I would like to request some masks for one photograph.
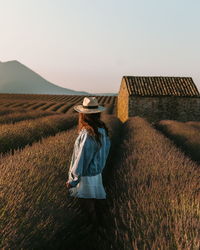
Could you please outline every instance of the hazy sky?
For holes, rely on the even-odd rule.
[[[91,92],[118,92],[122,76],[129,75],[148,76],[152,75],[173,76],[192,76],[200,91],[200,0],[0,0],[0,61],[17,60],[29,67],[51,82],[63,87]]]

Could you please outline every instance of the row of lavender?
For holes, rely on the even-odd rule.
[[[140,117],[133,117],[124,123],[121,136],[121,142],[112,163],[108,167],[113,168],[112,177],[108,183],[109,197],[110,228],[109,225],[107,231],[109,233],[113,249],[199,249],[200,245],[200,212],[200,166],[183,152],[182,149],[177,147],[174,142],[169,139],[145,120]],[[200,154],[199,146],[200,141],[194,140],[181,130],[181,126],[187,126],[183,123],[179,123],[180,128],[175,131],[181,135],[190,146],[196,147],[198,154]],[[190,128],[191,134],[195,131],[198,136],[197,131],[193,128],[191,123]],[[171,126],[176,123],[176,121],[171,121]],[[200,124],[196,121],[195,125]],[[159,123],[165,123],[164,121]]]
[[[0,165],[1,172],[0,179],[0,212],[1,224],[0,247],[15,249],[19,248],[24,249],[64,249],[83,246],[98,249],[162,249],[164,245],[166,249],[199,249],[199,192],[200,188],[199,175],[200,170],[199,165],[186,155],[169,139],[145,120],[139,117],[130,118],[124,125],[113,115],[104,115],[103,118],[110,130],[112,146],[103,176],[107,193],[107,201],[108,205],[104,212],[108,219],[103,232],[94,232],[87,225],[79,203],[69,197],[65,188],[65,183],[74,143],[77,133],[76,127],[77,123],[77,116],[56,114],[18,122],[14,124],[6,124],[0,125],[1,152]],[[198,122],[195,126],[189,123],[190,133],[196,129]],[[182,133],[183,137],[189,136],[178,128],[175,133]],[[192,147],[193,141],[187,137],[187,146],[189,140]],[[186,123],[179,123],[180,127]],[[172,124],[177,122],[171,120]]]
[[[64,246],[65,243],[70,245],[74,245],[74,231],[78,227],[81,233],[88,232],[80,206],[78,202],[71,199],[68,196],[65,186],[70,161],[75,139],[77,135],[77,116],[73,116],[57,114],[32,120],[23,121],[12,124],[0,125],[1,154],[0,161],[0,167],[1,171],[0,180],[0,207],[1,223],[0,248],[23,249],[31,248],[35,249],[48,248],[52,248],[56,249]],[[110,131],[112,141],[115,143],[120,122],[117,118],[111,115],[103,115],[102,119],[105,121]],[[74,229],[74,222],[76,226]],[[80,233],[80,240],[82,239]]]

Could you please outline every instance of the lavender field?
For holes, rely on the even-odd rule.
[[[99,102],[108,108],[102,114],[102,118],[108,127],[112,145],[103,174],[103,180],[107,195],[106,205],[100,207],[103,214],[106,219],[103,226],[93,229],[90,221],[86,219],[78,200],[69,197],[65,184],[75,140],[77,136],[77,130],[78,114],[73,110],[73,106],[81,102],[83,97],[79,96],[43,95],[9,95],[3,94],[0,98],[0,237],[0,249],[7,249],[125,249],[200,249],[200,243],[200,148],[200,122],[179,122],[171,120],[165,120],[152,124],[140,116],[131,117],[123,124],[116,116],[116,97],[110,96],[99,96]]]

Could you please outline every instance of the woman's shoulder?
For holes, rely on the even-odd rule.
[[[91,138],[89,131],[85,128],[84,127],[80,130],[79,134],[80,135],[78,136],[84,140],[84,138],[88,140]]]
[[[84,127],[84,129],[82,128],[79,132],[78,136],[76,140],[76,144],[79,146],[85,144],[89,145],[87,144],[89,143],[90,145],[90,140],[91,142],[90,137],[88,132]]]

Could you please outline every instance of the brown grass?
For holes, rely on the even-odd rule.
[[[77,111],[74,111],[73,106],[79,104],[81,104],[83,99],[86,96],[81,96],[73,95],[75,96],[67,95],[62,96],[56,95],[57,96],[51,95],[22,95],[20,100],[20,96],[11,95],[7,95],[8,98],[6,100],[6,95],[1,95],[0,93],[0,101],[1,101],[0,105],[4,105],[4,109],[7,106],[11,107],[16,110],[21,109],[25,111],[30,110],[43,110],[61,113],[67,113],[70,115],[75,113]],[[103,113],[108,114],[115,114],[116,116],[116,96],[95,96],[98,100],[100,105],[107,107],[106,111]],[[12,103],[8,103],[9,99],[11,101],[12,99]]]
[[[199,237],[200,201],[200,187],[199,176],[200,170],[199,166],[186,157],[170,140],[157,131],[146,121],[139,117],[135,117],[128,120],[124,125],[122,133],[122,142],[111,165],[113,168],[113,174],[110,178],[109,189],[109,211],[108,215],[110,228],[108,224],[106,233],[111,239],[112,249],[199,249],[200,245]]]
[[[13,124],[5,124],[0,126],[0,152],[3,153],[19,148],[23,148],[25,145],[30,144],[42,138],[50,135],[54,135],[58,132],[65,130],[73,126],[77,121],[77,116],[68,116],[64,114],[56,114],[58,115],[53,115],[46,117],[41,117],[34,120],[29,120],[23,121]]]
[[[16,150],[14,155],[8,154],[0,159],[0,167],[1,171],[0,180],[0,215],[1,225],[0,248],[11,249],[76,249],[84,249],[83,246],[90,246],[93,244],[99,246],[96,241],[98,237],[97,232],[91,229],[91,225],[88,225],[77,199],[73,199],[69,197],[65,187],[65,183],[68,177],[68,171],[75,140],[77,136],[77,131],[75,127],[64,132],[57,133],[56,136],[51,136],[24,148],[23,150]],[[113,116],[104,116],[103,119],[107,124],[113,142],[116,142],[115,137],[120,126],[119,120]]]
[[[187,121],[189,122],[186,122],[184,123],[190,125],[195,128],[200,129],[200,122],[196,121]]]
[[[92,228],[84,216],[78,200],[69,198],[65,185],[74,144],[77,135],[76,129],[78,114],[72,110],[75,103],[70,103],[57,108],[57,113],[69,110],[69,114],[52,116],[0,126],[0,148],[4,146],[6,154],[0,154],[0,167],[1,171],[0,178],[0,249],[94,249],[98,250],[125,249],[199,249],[200,245],[199,223],[200,217],[200,183],[199,178],[200,166],[188,157],[170,140],[159,131],[154,129],[146,120],[139,117],[130,118],[124,125],[113,115],[102,114],[102,118],[106,123],[110,131],[112,143],[111,148],[103,174],[103,179],[107,195],[107,204],[103,211],[106,218],[103,230]],[[176,138],[181,138],[181,145],[192,141],[188,139],[194,128],[193,124],[178,123],[176,129]],[[54,100],[62,102],[66,101],[65,96],[39,96],[29,96],[39,102],[34,103],[36,109],[48,108],[49,103],[42,106],[39,101],[45,101],[41,98],[45,97],[47,101]],[[101,101],[113,103],[114,98],[101,97]],[[175,125],[174,121],[165,121],[163,125],[168,126]],[[74,96],[67,100],[78,100],[82,97]],[[188,125],[189,131],[183,125]],[[196,132],[193,137],[198,138]]]
[[[67,113],[67,112],[69,109],[70,108],[75,104],[72,103],[68,103],[58,109],[57,112],[63,113]]]
[[[31,146],[27,146],[21,151],[15,151],[14,155],[3,157],[0,162],[1,174],[0,178],[1,190],[1,202],[0,213],[2,238],[0,239],[1,247],[13,249],[40,249],[44,247],[48,248],[48,242],[56,241],[55,237],[63,229],[69,237],[73,230],[69,228],[70,221],[74,219],[77,214],[76,210],[69,211],[70,204],[67,195],[66,189],[64,184],[67,178],[67,171],[73,146],[73,142],[75,138],[75,129],[71,129],[65,132],[59,133],[55,136],[48,137],[40,142],[35,143]]]
[[[24,112],[24,109],[19,109],[17,110],[13,108],[0,107],[0,116],[3,115],[14,113],[17,111],[17,112],[22,113]]]
[[[0,93],[0,99],[1,103],[6,103],[10,101],[17,103],[18,102],[36,101],[38,102],[42,101],[49,102],[68,102],[76,104],[77,102],[81,102],[82,104],[82,101],[85,96],[86,95],[63,95],[35,94],[4,94]],[[109,103],[114,103],[116,102],[117,96],[96,96],[96,97],[100,103],[104,103],[105,104],[111,102]]]
[[[178,146],[190,157],[198,163],[200,163],[200,132],[199,130],[200,126],[198,127],[199,122],[192,122],[188,123],[171,120],[163,120],[157,123],[156,122],[155,127],[161,131],[167,136],[171,139],[172,139],[174,143]]]
[[[57,103],[51,102],[47,102],[46,104],[41,106],[36,109],[39,110],[43,110],[44,111],[45,110],[46,112],[47,109]],[[31,106],[31,105],[30,104],[30,106]]]
[[[0,116],[0,124],[8,124],[17,122],[30,119],[35,119],[41,117],[43,117],[56,114],[57,113],[52,112],[36,111],[26,111],[26,110],[22,112],[23,111],[19,112],[17,109],[15,112],[8,113]]]

